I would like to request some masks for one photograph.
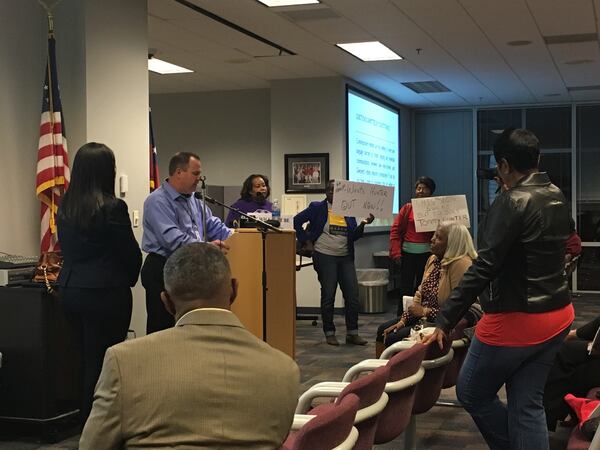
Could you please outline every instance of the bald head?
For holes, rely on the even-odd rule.
[[[178,317],[193,309],[211,307],[228,309],[235,296],[235,283],[231,276],[230,266],[222,252],[214,245],[207,243],[192,243],[177,249],[168,259],[164,268],[164,280],[166,292],[164,301],[171,303],[171,308],[166,304],[168,310]]]

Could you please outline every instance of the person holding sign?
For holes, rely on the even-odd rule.
[[[399,317],[383,324],[378,328],[376,342],[376,356],[378,357],[386,347],[409,336],[412,327],[421,321],[434,322],[437,312],[452,290],[457,286],[466,270],[471,266],[472,262],[477,256],[470,233],[464,225],[453,222],[444,222],[438,226],[431,240],[431,250],[433,254],[429,258],[425,267],[423,280],[414,296],[413,305]],[[471,327],[476,320],[472,318],[470,325]]]
[[[398,303],[398,317],[403,313],[402,302],[402,296],[412,296],[417,288],[421,283],[426,262],[431,255],[430,242],[434,232],[416,232],[414,217],[411,202],[407,202],[399,211],[390,230],[390,248],[389,253],[390,259],[400,266],[401,282],[401,288],[400,299]],[[434,180],[425,176],[418,178],[415,184],[415,198],[430,197],[435,191],[436,187]]]
[[[600,354],[598,347],[600,343],[600,316],[575,330],[570,331],[558,352],[552,368],[547,379],[544,391],[544,405],[548,430],[555,431],[557,421],[562,420],[569,414],[573,415],[572,411],[564,400],[564,396],[569,393],[577,397],[585,397],[591,389],[600,385]]]
[[[346,343],[357,345],[364,345],[368,342],[358,334],[358,284],[354,262],[354,241],[362,237],[365,225],[373,222],[374,218],[372,214],[367,219],[363,219],[358,226],[355,218],[338,215],[332,212],[332,208],[334,189],[334,180],[329,180],[326,189],[326,199],[322,201],[311,202],[307,208],[297,214],[294,218],[294,227],[296,231],[298,240],[306,251],[311,251],[315,270],[321,287],[321,310],[323,326],[327,344],[336,346],[340,344],[335,336],[336,330],[333,320],[335,297],[338,283],[342,291],[345,303]],[[304,229],[306,222],[309,226]]]

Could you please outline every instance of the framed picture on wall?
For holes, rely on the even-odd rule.
[[[305,154],[284,154],[285,166],[285,193],[324,193],[329,177],[329,153],[309,153]]]

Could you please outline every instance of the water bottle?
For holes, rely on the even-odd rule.
[[[280,220],[281,213],[278,199],[274,199],[272,205],[272,218],[275,220]]]

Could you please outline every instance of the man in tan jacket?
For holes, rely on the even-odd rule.
[[[245,329],[229,308],[237,293],[237,280],[232,279],[228,262],[219,250],[211,244],[195,243],[180,248],[169,257],[164,269],[166,291],[162,296],[166,308],[176,316],[176,327],[110,347],[106,353],[103,369],[96,388],[94,405],[80,440],[80,449],[94,450],[128,448],[276,449],[284,440],[292,423],[299,387],[299,369],[292,359],[258,339]]]

